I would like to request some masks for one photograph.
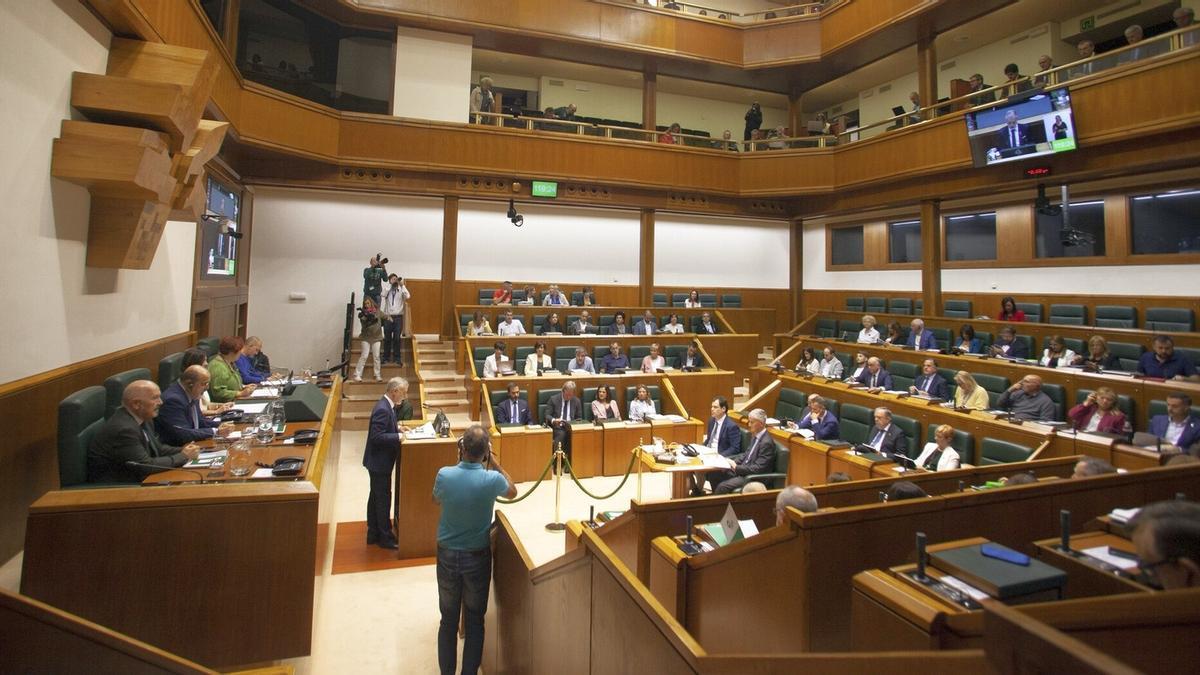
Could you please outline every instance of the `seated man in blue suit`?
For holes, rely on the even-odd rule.
[[[938,373],[937,365],[935,359],[926,359],[922,366],[922,373],[914,380],[914,385],[909,388],[910,394],[930,397],[949,401],[949,388],[946,379]]]
[[[1200,380],[1196,367],[1185,355],[1174,352],[1173,339],[1167,335],[1156,335],[1153,341],[1153,350],[1143,354],[1139,360],[1137,368],[1138,372],[1149,377],[1161,378],[1165,380]]]
[[[808,429],[813,432],[815,440],[837,440],[840,434],[839,423],[833,413],[828,411],[826,400],[817,395],[811,395],[809,399],[808,413],[804,415],[800,421],[789,425],[792,429]]]
[[[938,348],[936,339],[932,332],[925,330],[923,319],[917,318],[912,320],[910,325],[911,329],[908,337],[906,343],[908,347],[919,350],[934,349]]]
[[[901,453],[907,456],[907,438],[902,430],[896,425],[892,423],[892,412],[887,407],[878,407],[873,412],[875,424],[867,432],[865,445],[870,447],[877,453],[891,457]]]
[[[633,335],[652,335],[658,332],[658,326],[650,310],[646,310],[642,318],[634,325]]]
[[[881,360],[877,357],[871,356],[867,361],[867,366],[855,380],[857,382],[868,387],[868,391],[872,393],[877,393],[880,391],[893,389],[893,382],[892,377],[888,371],[883,368]]]
[[[510,383],[507,390],[508,398],[495,406],[496,423],[501,424],[515,424],[528,425],[530,421],[530,410],[527,402],[520,398],[520,386],[516,383]]]
[[[713,399],[711,406],[711,417],[707,425],[703,444],[715,450],[721,455],[728,457],[741,453],[741,436],[739,426],[727,417],[727,413],[729,404],[726,398],[719,396]]]
[[[713,487],[713,494],[727,494],[746,485],[748,476],[773,471],[775,467],[775,460],[778,448],[775,442],[767,430],[767,415],[763,409],[757,407],[748,414],[748,425],[750,433],[750,447],[744,452],[728,458],[730,464],[729,469],[718,470],[707,473],[705,479]]]
[[[998,337],[993,343],[990,349],[993,356],[1012,358],[1026,359],[1029,357],[1028,348],[1024,342],[1016,339],[1016,332],[1014,327],[1010,326],[1005,326],[999,330]]]
[[[1149,432],[1165,442],[1180,448],[1186,452],[1200,452],[1200,417],[1191,414],[1190,407],[1192,403],[1191,397],[1179,391],[1167,395],[1167,415],[1155,415],[1150,421]]]
[[[191,442],[212,438],[219,429],[231,429],[233,425],[231,421],[222,424],[213,418],[202,414],[201,396],[208,386],[211,374],[202,366],[194,365],[184,370],[179,379],[162,393],[162,405],[154,421],[155,428],[162,440],[169,445],[182,446]]]

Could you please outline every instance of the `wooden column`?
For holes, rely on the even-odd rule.
[[[925,316],[942,317],[943,309],[941,282],[942,242],[940,200],[923,200],[920,204],[922,251],[922,294]]]
[[[451,338],[457,334],[457,323],[454,315],[456,276],[456,262],[459,198],[455,196],[446,196],[444,204],[444,215],[441,274],[441,312],[443,316],[441,327],[442,338]]]
[[[657,78],[656,63],[649,61],[644,71],[643,87],[642,118],[643,129],[650,130],[656,130],[656,88]]]
[[[802,95],[794,92],[789,96],[788,119],[788,124],[790,131],[790,135],[794,137],[807,136],[807,127],[804,125],[802,103]]]
[[[937,79],[937,71],[938,65],[935,44],[935,36],[932,31],[922,30],[918,40],[918,76],[919,80],[918,89],[922,107],[935,104],[938,100]],[[932,115],[926,115],[927,120]]]
[[[789,326],[793,327],[803,320],[803,313],[804,309],[802,300],[803,296],[803,220],[795,217],[790,224],[790,267],[791,309],[791,318]]]
[[[645,208],[641,210],[640,229],[639,304],[647,307],[652,306],[654,286],[654,257],[655,235],[655,209]]]

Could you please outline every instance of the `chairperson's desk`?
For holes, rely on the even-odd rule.
[[[315,575],[328,543],[333,481],[322,481],[327,462],[336,462],[335,425],[342,381],[334,380],[319,428],[320,433],[301,475],[288,480],[230,480],[151,487],[58,490],[47,493],[30,506],[20,592],[209,667],[224,668],[310,654]],[[298,454],[300,446],[277,446],[288,454]],[[196,475],[185,473],[185,480],[195,481]]]

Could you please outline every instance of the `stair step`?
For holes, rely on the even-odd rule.
[[[464,387],[449,385],[440,384],[433,386],[425,386],[424,391],[427,397],[431,395],[444,394],[457,394],[461,395],[466,393],[465,388]]]

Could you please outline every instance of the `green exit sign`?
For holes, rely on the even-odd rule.
[[[557,194],[557,183],[546,181],[532,181],[532,197],[556,198]]]
[[[1095,28],[1095,15],[1084,18],[1080,20],[1080,32],[1084,32],[1092,30]]]

